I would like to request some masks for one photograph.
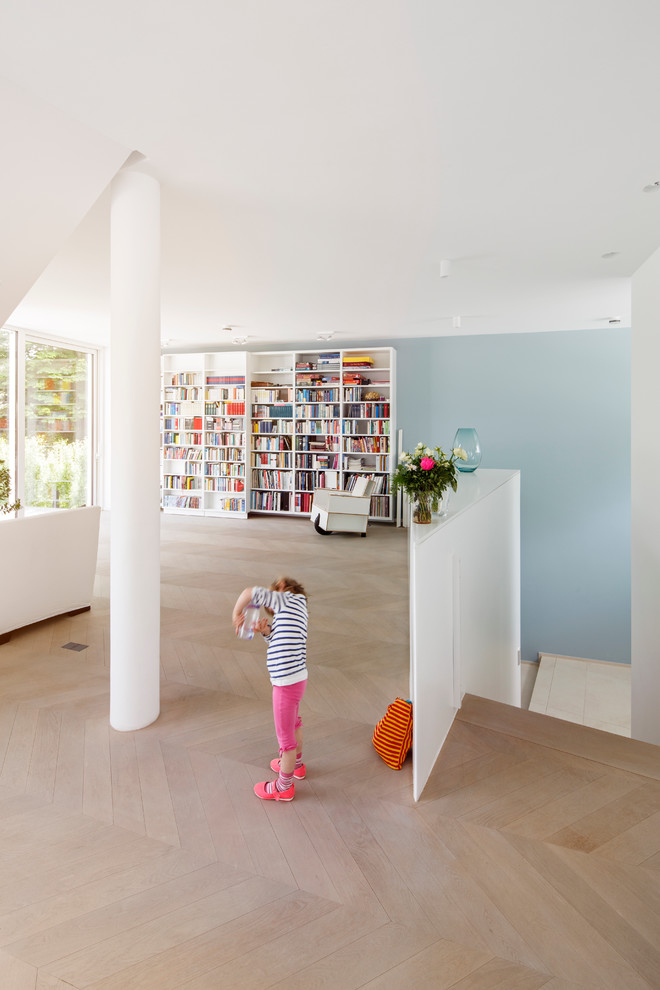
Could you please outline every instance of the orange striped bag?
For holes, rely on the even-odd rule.
[[[380,756],[389,767],[396,770],[400,770],[412,744],[412,702],[398,698],[388,706],[386,714],[376,725],[373,736],[373,745]]]

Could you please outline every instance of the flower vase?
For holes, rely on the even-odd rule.
[[[460,447],[464,450],[467,456],[467,460],[456,460],[456,467],[460,472],[467,473],[474,472],[481,462],[481,450],[479,438],[476,429],[472,428],[459,428],[456,433],[453,443],[454,448]]]
[[[434,514],[440,517],[443,517],[447,515],[449,507],[450,493],[450,489],[446,488],[438,497],[438,509]]]
[[[420,524],[430,524],[432,520],[432,499],[430,495],[418,495],[413,505],[413,522]]]

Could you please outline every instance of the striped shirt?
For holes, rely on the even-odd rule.
[[[306,597],[287,591],[283,592],[273,591],[257,586],[252,589],[252,603],[257,606],[264,606],[271,609],[274,613],[271,623],[271,634],[265,638],[268,645],[267,652],[267,666],[271,683],[278,686],[288,685],[307,679],[306,652],[308,616]]]

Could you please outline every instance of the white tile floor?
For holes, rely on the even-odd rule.
[[[541,655],[538,671],[529,706],[529,710],[625,736],[630,736],[631,706],[630,665],[609,663],[549,655]]]

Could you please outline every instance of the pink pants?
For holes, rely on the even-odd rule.
[[[272,693],[274,722],[281,754],[296,748],[295,730],[303,725],[299,712],[299,705],[304,695],[307,683],[306,679],[289,685],[279,686],[273,685]]]

